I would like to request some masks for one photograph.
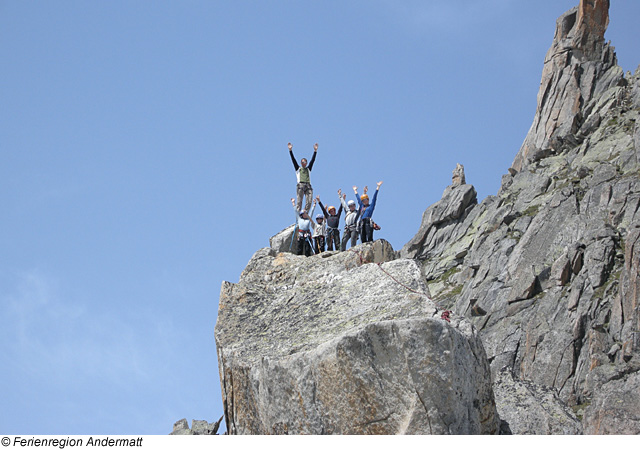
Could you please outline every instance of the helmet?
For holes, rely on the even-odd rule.
[[[349,200],[347,203],[348,206],[355,206],[355,204],[356,204],[354,200]]]
[[[300,211],[299,215],[302,216],[308,212],[304,209]]]
[[[317,216],[316,214],[316,220],[320,220],[324,219],[324,216],[322,214],[318,214]]]
[[[327,209],[328,212],[330,213],[334,213],[336,212],[336,208],[333,206],[329,206]]]
[[[370,197],[366,194],[365,194],[361,196],[361,199],[362,201],[370,199],[368,198]]]

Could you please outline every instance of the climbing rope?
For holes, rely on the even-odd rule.
[[[296,236],[296,232],[298,231],[297,221],[296,221],[294,230],[292,236],[290,244],[289,251],[293,250],[292,249],[293,242]]]
[[[313,243],[310,237],[305,237],[306,241],[310,247],[313,254],[315,255],[316,253]]]
[[[424,296],[429,300],[434,303],[438,310],[444,309],[440,307],[435,300],[425,293],[417,291],[400,281],[386,270],[382,267],[382,263],[376,263],[377,266],[390,278],[398,284],[413,293]],[[360,260],[360,266],[371,262],[364,259],[360,251],[351,248],[347,250],[353,252],[357,254]],[[452,311],[445,309],[441,315],[441,319],[450,322],[450,316],[453,314]],[[348,266],[346,269],[349,270]],[[346,268],[346,262],[345,265]]]

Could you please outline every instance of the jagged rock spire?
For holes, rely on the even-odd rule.
[[[596,56],[600,54],[604,40],[604,35],[609,23],[609,14],[610,0],[581,0],[578,8],[577,25],[575,28],[576,48],[581,48]]]
[[[453,186],[457,186],[466,184],[466,180],[464,170],[464,166],[458,163],[457,162],[456,167],[453,171],[452,176],[452,184]]]
[[[624,78],[622,69],[618,67],[614,50],[603,38],[609,22],[609,0],[581,0],[579,5],[562,15],[557,21],[553,44],[546,55],[538,98],[537,110],[534,121],[525,140],[512,165],[511,170],[519,171],[532,162],[561,151],[564,147],[576,144],[580,141],[576,134],[589,115],[590,109],[589,101]]]

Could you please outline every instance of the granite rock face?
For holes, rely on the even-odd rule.
[[[515,382],[525,382],[536,390],[552,389],[575,417],[580,420],[585,433],[637,433],[640,411],[637,401],[637,373],[640,366],[640,323],[638,297],[640,258],[640,71],[625,76],[616,63],[615,52],[603,39],[608,20],[608,1],[585,0],[558,20],[555,39],[546,59],[534,124],[497,194],[477,203],[455,192],[461,188],[472,189],[471,185],[449,186],[440,201],[426,210],[418,234],[400,251],[401,256],[417,259],[434,300],[471,320],[479,331],[497,381],[506,369]],[[510,429],[519,433],[554,433],[579,432],[564,415],[549,414],[534,426],[525,409],[511,409],[506,419],[502,414],[513,400],[495,387],[498,410]],[[451,209],[457,214],[440,214]]]
[[[640,434],[640,419],[637,414],[640,409],[640,373],[635,372],[618,380],[614,380],[605,384],[602,389],[595,392],[592,401],[592,405],[585,415],[586,425],[585,434]]]
[[[577,434],[582,434],[582,424],[575,416],[572,410],[561,400],[553,389],[535,384],[525,380],[515,379],[509,370],[503,370],[498,373],[494,383],[494,391],[499,414],[503,424],[502,434],[572,435]]]
[[[236,284],[224,283],[221,290],[219,313],[215,333],[227,429],[232,434],[446,434],[497,433],[499,426],[490,379],[489,364],[475,330],[468,321],[454,317],[450,322],[442,319],[436,305],[431,301],[417,262],[409,259],[396,260],[394,251],[385,240],[359,245],[348,252],[328,252],[307,258],[263,248],[254,255]]]

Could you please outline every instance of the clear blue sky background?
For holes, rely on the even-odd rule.
[[[556,18],[579,0],[523,0],[217,1],[0,1],[0,333],[1,434],[167,434],[179,418],[216,420],[223,415],[213,332],[221,281],[236,281],[251,255],[294,220],[289,199],[295,194],[295,177],[285,144],[290,141],[298,158],[311,156],[313,143],[320,143],[311,182],[326,204],[337,204],[337,190],[383,182],[375,215],[383,230],[375,234],[399,249],[417,232],[424,209],[439,199],[457,162],[465,165],[467,182],[475,185],[480,199],[496,193],[533,120],[543,60],[552,41]],[[640,1],[612,0],[608,38],[614,42],[622,68],[634,71],[640,60]]]

